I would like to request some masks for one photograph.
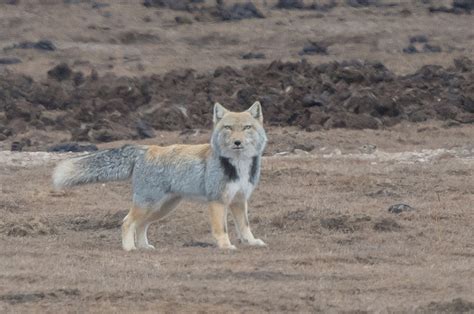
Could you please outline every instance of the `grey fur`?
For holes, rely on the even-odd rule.
[[[62,162],[57,166],[53,174],[53,183],[56,188],[68,187],[81,184],[122,180],[129,178],[132,174],[135,163],[138,157],[143,156],[144,149],[131,145],[126,145],[122,147],[95,152],[87,155],[69,159]]]
[[[132,177],[133,193],[133,200],[135,204],[145,207],[151,207],[168,194],[194,199],[201,199],[207,201],[222,200],[221,195],[229,179],[227,171],[221,164],[221,156],[215,152],[206,160],[178,160],[149,162],[145,157],[146,147],[142,146],[127,145],[119,148],[105,150],[66,160],[60,163],[55,170],[53,176],[53,181],[56,188],[69,187],[76,185],[91,183],[124,180]],[[259,162],[257,166],[252,167],[251,183],[255,186],[258,182],[260,167]],[[241,176],[237,168],[235,160],[225,157],[235,173],[233,178]],[[69,164],[74,168],[66,174],[62,173]]]

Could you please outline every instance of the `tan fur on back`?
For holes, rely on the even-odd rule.
[[[149,146],[146,154],[146,158],[151,161],[156,161],[171,158],[176,158],[176,157],[193,159],[195,158],[200,159],[204,159],[210,154],[211,150],[210,144],[200,144],[198,145],[179,145],[161,146],[153,145]]]

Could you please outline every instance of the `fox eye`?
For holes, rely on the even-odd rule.
[[[228,125],[224,125],[224,129],[231,130],[232,130],[232,126]]]
[[[250,125],[245,125],[243,129],[246,130],[250,129],[253,127]]]

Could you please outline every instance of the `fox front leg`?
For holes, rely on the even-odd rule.
[[[211,223],[212,233],[216,240],[217,244],[220,249],[236,249],[236,247],[230,242],[227,230],[227,207],[223,203],[217,202],[212,202],[209,204]]]
[[[266,246],[265,242],[260,239],[256,239],[250,229],[248,217],[248,205],[246,200],[240,200],[231,204],[230,207],[233,216],[236,223],[237,230],[240,236],[242,242],[246,243],[253,246]]]

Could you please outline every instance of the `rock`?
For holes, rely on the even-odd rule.
[[[337,2],[334,0],[332,0],[326,3],[321,4],[315,3],[313,3],[309,5],[305,5],[303,0],[279,0],[276,6],[277,9],[288,9],[309,10],[324,11],[328,11],[333,8],[337,6]]]
[[[453,8],[449,8],[445,6],[437,6],[439,7],[430,6],[428,9],[430,13],[454,13],[454,9]]]
[[[190,242],[185,242],[183,245],[183,247],[200,247],[202,248],[213,247],[216,245],[209,243],[205,242],[193,241],[188,241]]]
[[[70,142],[72,143],[64,143],[58,144],[48,147],[47,151],[50,152],[82,152],[97,151],[98,149],[96,145],[92,144],[81,144],[74,142]]]
[[[250,52],[242,55],[242,59],[265,59],[265,54],[261,53],[258,53]]]
[[[151,7],[170,8],[168,9],[183,11],[192,9],[192,4],[204,2],[204,0],[145,0],[142,4],[146,7]]]
[[[418,51],[416,47],[413,45],[411,44],[407,47],[402,49],[404,50],[401,50],[405,53],[410,54],[418,53]]]
[[[191,24],[193,23],[192,20],[187,17],[183,16],[176,16],[175,19],[176,23],[179,24],[183,25],[184,24]]]
[[[453,0],[452,6],[456,9],[456,8],[459,9],[464,10],[469,13],[472,11],[474,11],[474,1],[472,0]]]
[[[346,2],[349,6],[356,7],[364,7],[368,6],[375,5],[379,4],[379,0],[346,0]]]
[[[319,42],[310,42],[305,44],[303,48],[299,53],[299,55],[308,55],[321,54],[326,55],[328,54],[327,49],[327,45],[323,43]]]
[[[72,74],[72,71],[69,66],[65,63],[60,63],[60,64],[56,66],[47,72],[48,76],[58,81],[61,81],[66,80],[70,78]]]
[[[43,39],[36,42],[26,41],[21,42],[18,44],[14,44],[13,46],[7,47],[6,46],[5,50],[16,49],[36,49],[46,51],[55,51],[56,49],[55,45],[51,41],[47,39]]]
[[[215,15],[219,17],[221,20],[226,21],[238,20],[254,18],[265,18],[262,12],[256,8],[252,2],[248,2],[244,3],[236,3],[229,7],[218,6]]]
[[[304,4],[303,0],[278,0],[276,7],[280,9],[302,9],[304,8]]]
[[[11,57],[4,57],[0,58],[0,65],[6,65],[17,64],[22,62],[19,58]]]
[[[414,35],[416,36],[411,36],[409,39],[410,43],[427,43],[428,41],[428,40],[427,36],[423,35]]]
[[[415,209],[409,205],[405,204],[394,204],[396,205],[392,205],[388,208],[388,212],[397,214],[403,212],[414,211]]]

